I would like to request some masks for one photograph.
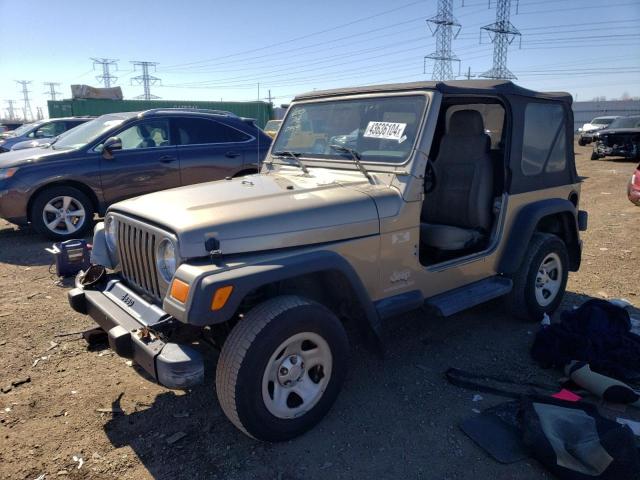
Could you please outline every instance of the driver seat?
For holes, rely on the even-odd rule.
[[[489,154],[490,146],[490,137],[485,134],[482,115],[476,110],[461,110],[453,113],[450,119],[447,133],[442,137],[438,154],[433,166],[436,182],[434,190],[426,194],[421,213],[421,245],[443,251],[463,250],[475,246],[485,239],[492,225],[493,181],[493,163]]]
[[[149,148],[156,147],[156,142],[151,137],[151,133],[149,128],[145,125],[138,125],[137,130],[139,135],[142,139],[136,148]]]

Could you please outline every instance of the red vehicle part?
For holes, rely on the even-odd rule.
[[[640,207],[640,163],[636,169],[629,182],[628,187],[628,197],[631,202]]]

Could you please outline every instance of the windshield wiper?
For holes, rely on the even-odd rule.
[[[272,156],[283,157],[291,158],[295,160],[296,165],[302,169],[305,174],[309,174],[309,171],[305,164],[298,158],[301,154],[301,153],[289,151],[277,151],[272,153]]]
[[[330,148],[339,152],[349,154],[352,158],[354,162],[363,175],[368,179],[370,183],[374,184],[373,178],[367,170],[360,161],[361,156],[357,150],[344,146],[335,144],[331,144]]]

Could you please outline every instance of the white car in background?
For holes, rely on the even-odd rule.
[[[585,123],[582,127],[578,129],[580,136],[578,140],[579,145],[584,146],[592,142],[593,140],[593,133],[597,131],[606,128],[616,119],[620,116],[603,116],[601,117],[596,117],[589,122],[590,123]]]

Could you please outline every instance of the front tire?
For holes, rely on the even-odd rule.
[[[65,186],[47,188],[38,194],[33,203],[30,212],[32,225],[38,233],[52,240],[61,241],[85,236],[93,224],[94,208],[92,202],[83,192],[76,188]]]
[[[540,321],[545,313],[551,315],[561,303],[566,287],[568,276],[569,259],[566,247],[563,241],[555,235],[537,232],[532,237],[529,246],[518,271],[513,278],[513,288],[511,292],[506,298],[507,308],[512,315],[525,320]]]
[[[252,309],[234,328],[222,348],[216,371],[216,386],[219,402],[225,414],[237,428],[255,439],[272,442],[284,441],[300,435],[315,426],[331,408],[338,394],[345,376],[349,348],[346,333],[339,319],[324,306],[299,296],[281,296],[266,301]]]

